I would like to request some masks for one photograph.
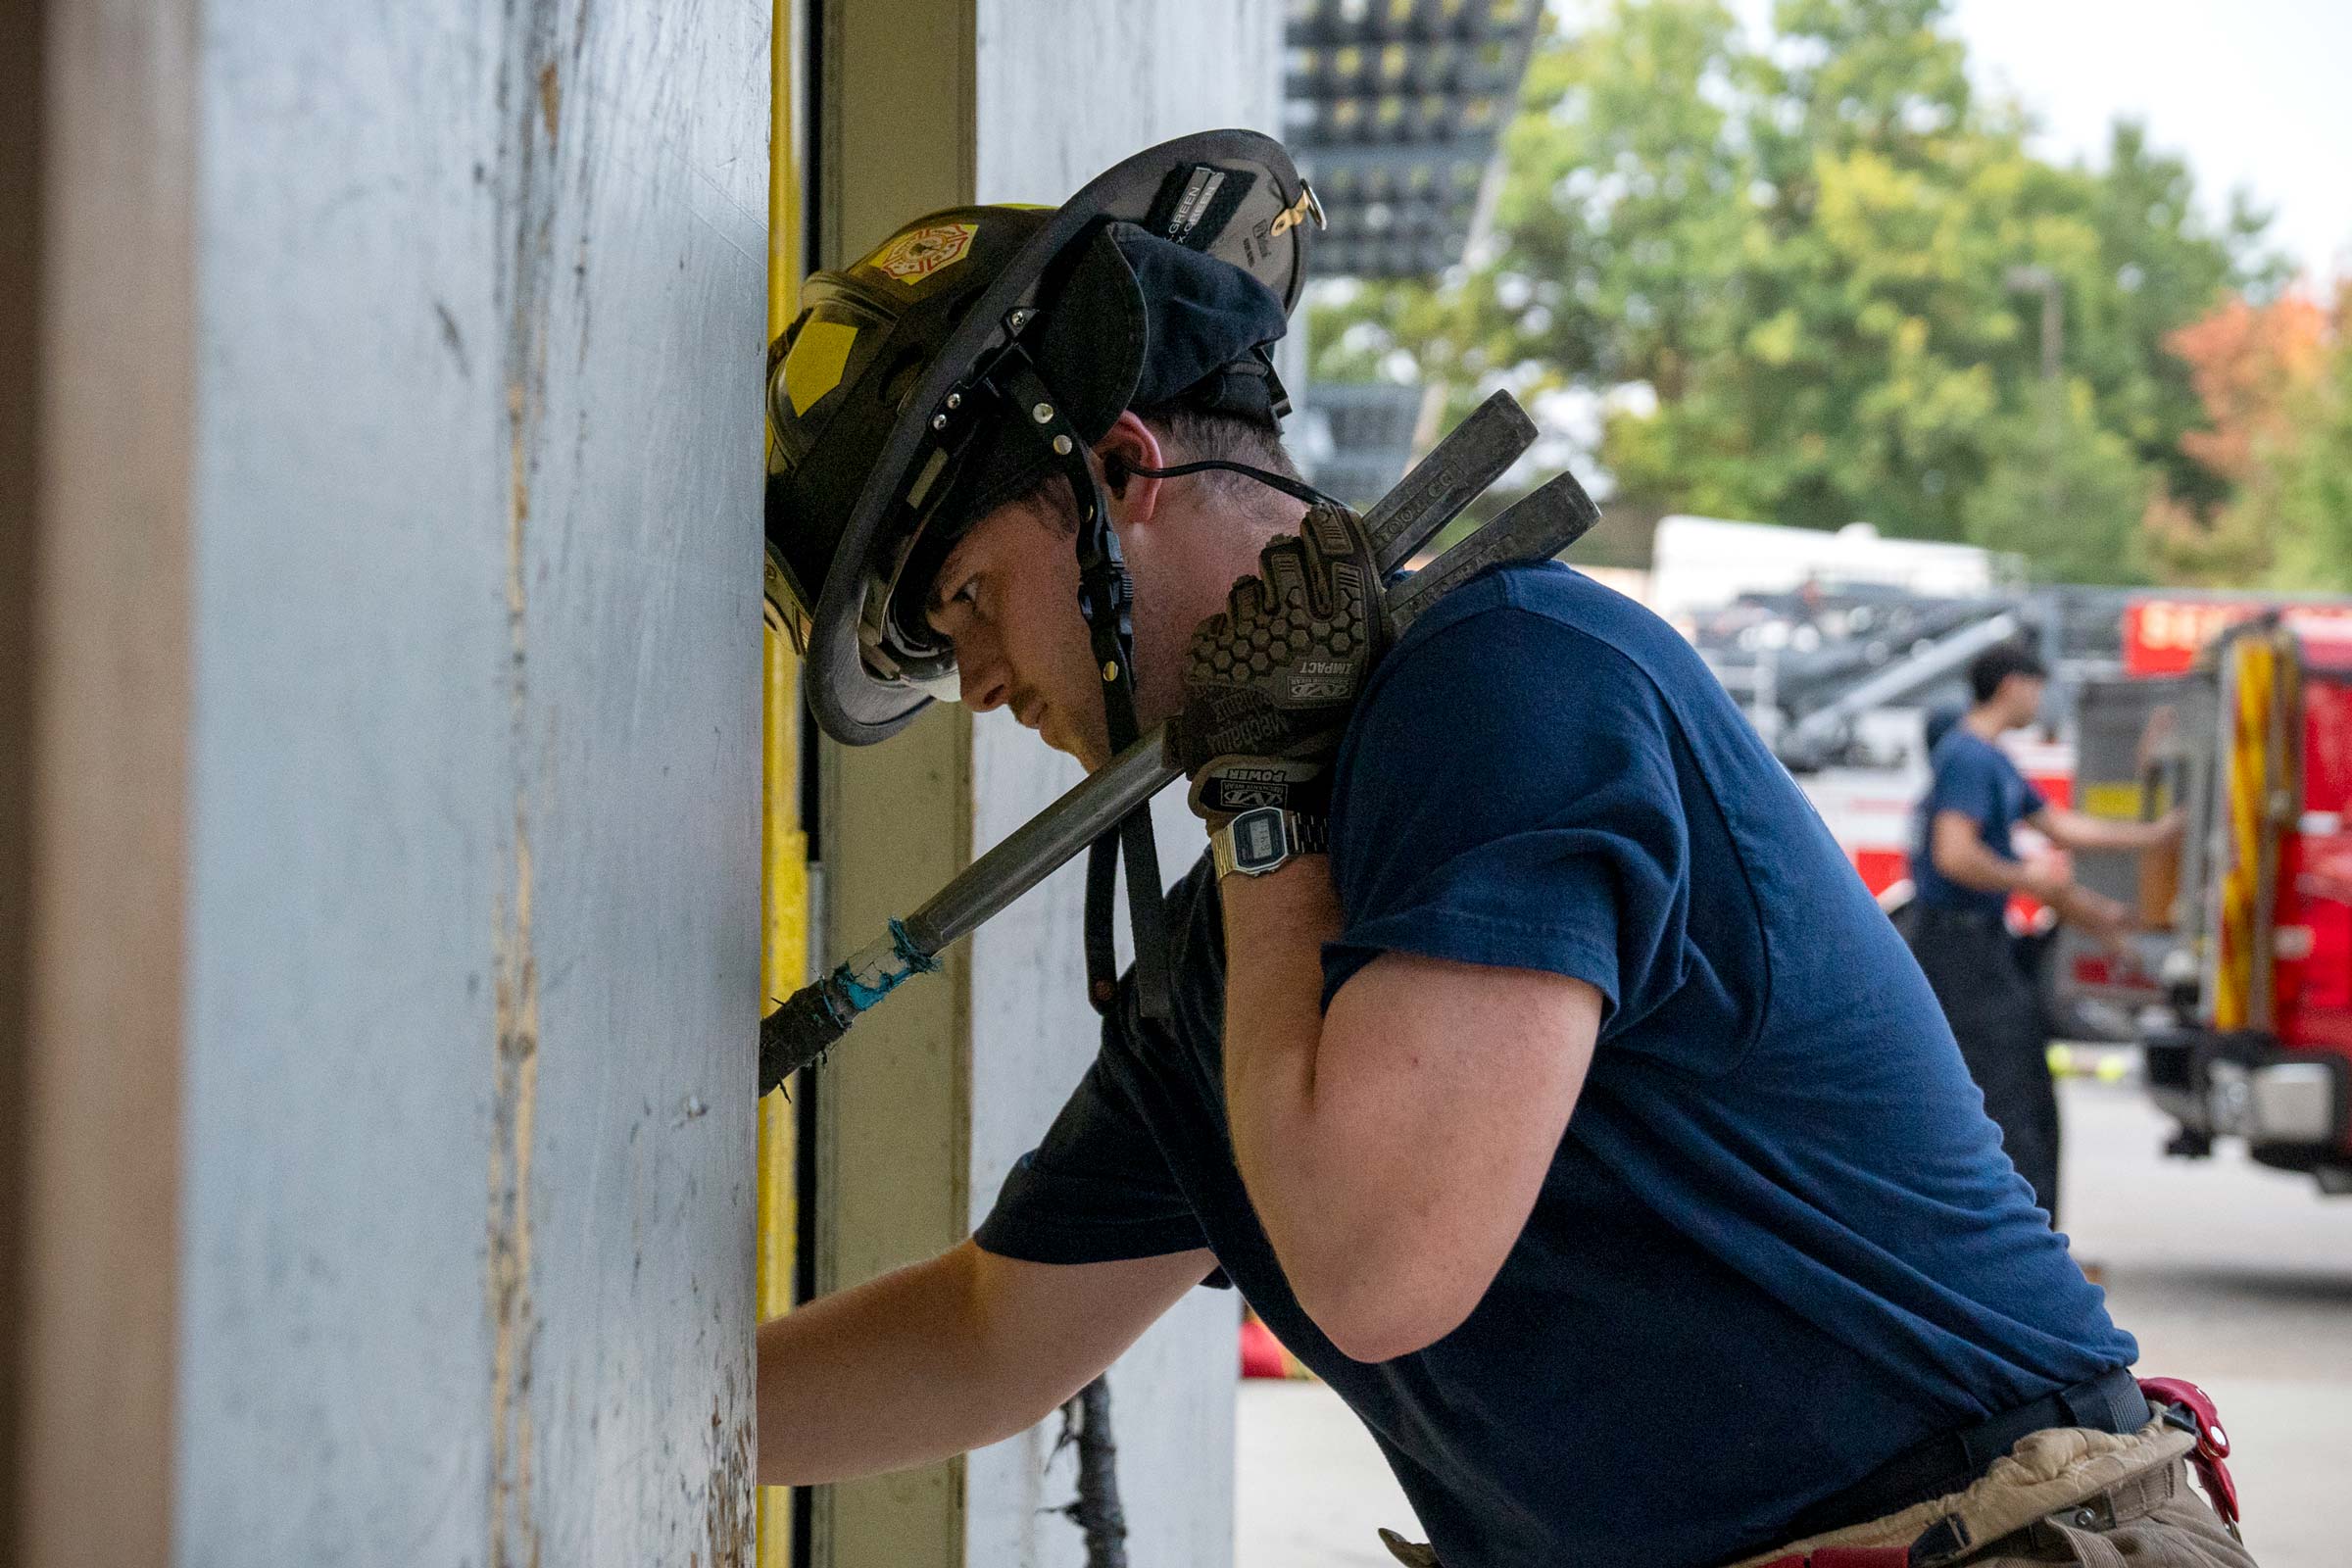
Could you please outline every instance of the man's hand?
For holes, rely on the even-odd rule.
[[[1185,703],[1177,727],[1178,759],[1193,783],[1191,805],[1215,829],[1241,810],[1270,805],[1319,815],[1328,812],[1330,767],[1364,681],[1392,639],[1374,553],[1354,514],[1340,507],[1317,507],[1305,514],[1298,536],[1279,535],[1261,551],[1259,574],[1236,583],[1227,610],[1204,621],[1195,636],[1185,680]]]
[[[2071,881],[2061,881],[2036,895],[2057,913],[2061,920],[2076,927],[2112,952],[2121,952],[2126,935],[2135,926],[2134,914],[2126,905]]]
[[[2122,956],[2127,950],[2126,938],[2136,924],[2133,912],[2117,901],[2070,882],[2052,904],[2063,921],[2073,925],[2112,954]]]

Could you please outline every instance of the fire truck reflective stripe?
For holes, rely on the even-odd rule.
[[[2223,885],[2214,1017],[2216,1029],[2230,1030],[2249,1027],[2253,1012],[2254,924],[2261,866],[2261,804],[2264,793],[2272,669],[2271,648],[2259,638],[2242,638],[2231,649],[2232,730],[2229,771],[2228,850]]]

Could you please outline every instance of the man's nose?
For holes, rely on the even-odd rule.
[[[957,662],[962,702],[974,711],[987,711],[1004,706],[1009,693],[1009,681],[1004,663],[993,656]]]

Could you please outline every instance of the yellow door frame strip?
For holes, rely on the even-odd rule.
[[[762,869],[761,1012],[766,1012],[804,982],[808,968],[808,892],[807,841],[800,813],[798,660],[775,598],[780,583],[772,564],[766,569],[766,606],[763,617],[761,846]],[[774,0],[771,41],[771,160],[767,297],[767,341],[777,338],[795,316],[805,251],[804,145],[798,130],[795,85],[802,46],[799,0]],[[797,1271],[798,1155],[794,1108],[781,1090],[765,1096],[759,1106],[757,1308],[761,1321],[790,1309]],[[760,1488],[757,1496],[757,1568],[789,1568],[792,1554],[792,1513],[789,1488]]]

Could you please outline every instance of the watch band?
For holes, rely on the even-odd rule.
[[[1329,853],[1329,820],[1267,806],[1240,813],[1210,836],[1212,864],[1219,879],[1236,872],[1251,876],[1264,875],[1303,855]]]

